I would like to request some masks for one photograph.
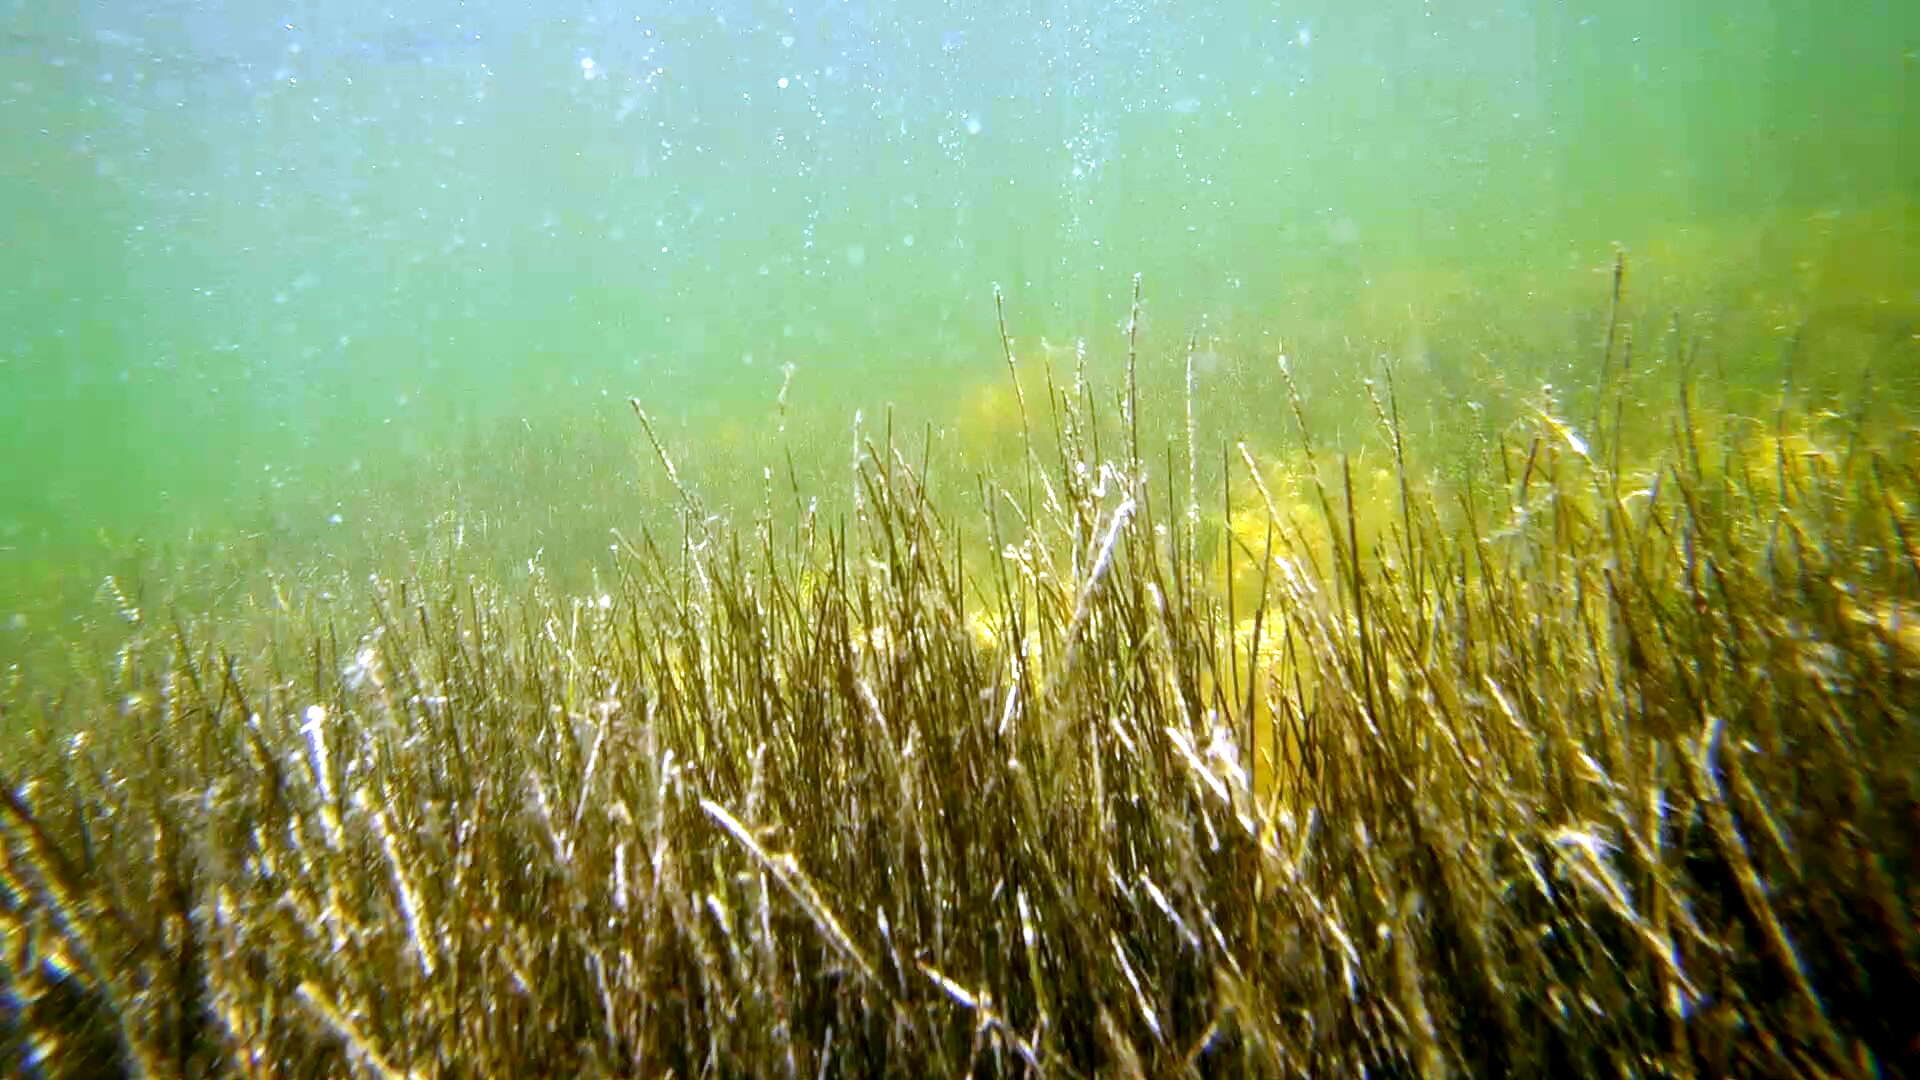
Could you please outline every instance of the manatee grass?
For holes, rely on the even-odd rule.
[[[1513,423],[1455,447],[1423,448],[1405,427],[1393,369],[1368,382],[1369,446],[1341,450],[1321,432],[1284,356],[1269,435],[1209,448],[1193,423],[1190,345],[1184,441],[1145,445],[1130,318],[1125,386],[1110,396],[1077,370],[1026,372],[999,316],[1022,442],[1018,470],[935,490],[930,450],[861,429],[849,491],[736,524],[713,514],[638,401],[636,435],[676,488],[679,527],[622,529],[605,582],[576,596],[533,568],[514,581],[461,572],[449,555],[332,604],[294,590],[248,617],[135,610],[89,678],[51,687],[16,669],[1,690],[0,901],[5,1069],[51,1076],[1014,1075],[1894,1075],[1920,1067],[1910,1008],[1920,995],[1915,701],[1920,701],[1920,440],[1901,422],[1825,414],[1783,393],[1773,414],[1742,421],[1684,363],[1634,364],[1616,262],[1600,378],[1578,425],[1552,389],[1512,404]]]

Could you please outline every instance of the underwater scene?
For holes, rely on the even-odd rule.
[[[30,1076],[1920,1076],[1920,458],[1920,8],[1891,2],[1120,2],[119,0],[82,5],[0,0],[0,1074]]]

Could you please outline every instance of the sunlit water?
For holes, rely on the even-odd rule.
[[[1146,299],[1137,342],[1147,386],[1164,398],[1183,385],[1190,341],[1199,407],[1216,440],[1280,416],[1272,359],[1285,348],[1306,379],[1327,388],[1390,363],[1443,408],[1542,378],[1591,384],[1615,251],[1625,251],[1644,350],[1661,350],[1660,327],[1712,343],[1729,377],[1770,380],[1783,343],[1810,319],[1832,348],[1873,361],[1914,357],[1919,24],[1910,5],[1429,3],[1193,4],[555,3],[279,4],[224,0],[66,5],[14,0],[0,18],[0,221],[0,634],[29,633],[48,599],[101,603],[100,580],[125,551],[216,548],[232,560],[319,556],[438,527],[500,538],[502,559],[604,552],[606,532],[660,487],[626,399],[638,398],[698,473],[754,498],[762,457],[784,447],[806,474],[831,476],[853,453],[855,420],[973,448],[1018,433],[993,300],[998,288],[1022,363],[1118,371],[1136,272]]]

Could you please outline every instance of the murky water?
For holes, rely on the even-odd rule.
[[[794,451],[797,470],[828,473],[851,449],[854,416],[971,445],[1017,431],[994,317],[997,286],[1022,359],[1071,366],[1079,339],[1097,371],[1116,370],[1136,271],[1147,296],[1139,346],[1151,388],[1177,387],[1190,339],[1204,419],[1223,438],[1272,416],[1271,358],[1285,346],[1308,377],[1330,386],[1387,357],[1448,401],[1543,377],[1590,382],[1614,250],[1626,250],[1646,350],[1659,350],[1658,326],[1711,342],[1730,377],[1767,381],[1789,337],[1812,318],[1818,347],[1873,360],[1914,355],[1920,15],[1891,1],[1827,11],[1789,3],[1351,4],[676,2],[333,4],[220,0],[58,5],[13,0],[0,15],[0,221],[0,613],[17,633],[44,598],[92,596],[102,569],[133,545],[246,560],[367,546],[442,521],[496,524],[504,558],[603,551],[606,527],[656,486],[625,399],[636,396],[716,488],[755,488],[769,446]]]

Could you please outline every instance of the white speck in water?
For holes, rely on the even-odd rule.
[[[903,246],[908,247],[913,247],[915,243],[915,238],[914,234],[906,234],[902,239]]]
[[[788,88],[790,84],[790,81],[788,77],[782,76],[776,82],[777,87],[784,90]]]
[[[333,525],[338,525],[343,524],[344,518],[340,513],[336,512],[327,517],[328,522]]]
[[[580,57],[579,65],[583,78],[590,81],[600,77],[600,72],[596,61],[590,56]]]
[[[983,129],[982,121],[978,117],[970,116],[965,116],[963,119],[965,129],[969,135],[979,135]]]
[[[1311,29],[1303,24],[1298,29],[1295,38],[1296,43],[1303,48],[1311,45],[1312,37]]]
[[[848,267],[857,269],[863,266],[866,260],[866,250],[862,244],[851,244],[846,248],[845,257]]]

